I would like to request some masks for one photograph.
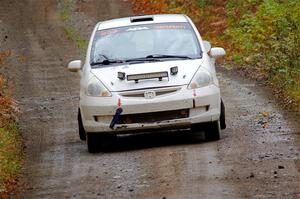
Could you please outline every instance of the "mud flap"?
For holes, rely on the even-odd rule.
[[[222,130],[225,129],[226,129],[226,125],[225,114],[225,106],[222,99],[221,100],[221,107],[220,122],[220,126]]]
[[[82,119],[79,107],[78,110],[78,115],[77,117],[78,121],[78,125],[79,135],[80,139],[84,141],[85,139],[86,141],[86,133],[83,126]]]
[[[123,109],[122,108],[118,108],[115,113],[115,115],[114,115],[109,127],[112,129],[114,128],[115,124],[117,124],[119,122],[120,116],[123,111]]]

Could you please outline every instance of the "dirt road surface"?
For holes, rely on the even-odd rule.
[[[234,75],[227,72],[219,71],[220,82],[227,109],[227,118],[228,128],[222,132],[221,141],[205,143],[200,135],[193,135],[187,131],[137,135],[118,138],[106,153],[88,154],[85,142],[79,141],[76,118],[78,102],[78,75],[69,73],[66,69],[67,62],[80,56],[75,44],[66,36],[59,12],[59,1],[33,0],[0,0],[0,51],[10,50],[12,54],[1,69],[1,73],[7,74],[10,83],[15,85],[16,98],[20,103],[23,113],[20,120],[22,134],[24,138],[26,157],[20,191],[11,197],[15,198],[192,198],[300,198],[300,124],[298,115],[280,109],[266,90],[252,82],[239,79]],[[89,35],[94,24],[100,20],[131,15],[129,2],[114,0],[77,0],[74,24],[85,35]]]

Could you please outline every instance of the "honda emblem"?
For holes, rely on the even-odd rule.
[[[151,99],[155,97],[156,95],[155,91],[145,91],[144,96],[146,99]]]

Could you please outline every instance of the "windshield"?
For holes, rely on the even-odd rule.
[[[163,58],[175,58],[176,55],[178,60],[179,58],[184,56],[192,58],[199,58],[201,55],[200,47],[196,36],[190,24],[185,22],[183,23],[165,23],[140,25],[123,27],[101,30],[97,31],[93,42],[91,54],[91,63],[97,63],[102,62],[105,60],[118,60],[115,63],[132,59],[148,57],[152,55],[169,55]]]

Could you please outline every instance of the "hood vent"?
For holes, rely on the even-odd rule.
[[[137,17],[132,17],[130,18],[131,22],[132,23],[139,22],[154,21],[153,17],[151,16],[139,16]]]

